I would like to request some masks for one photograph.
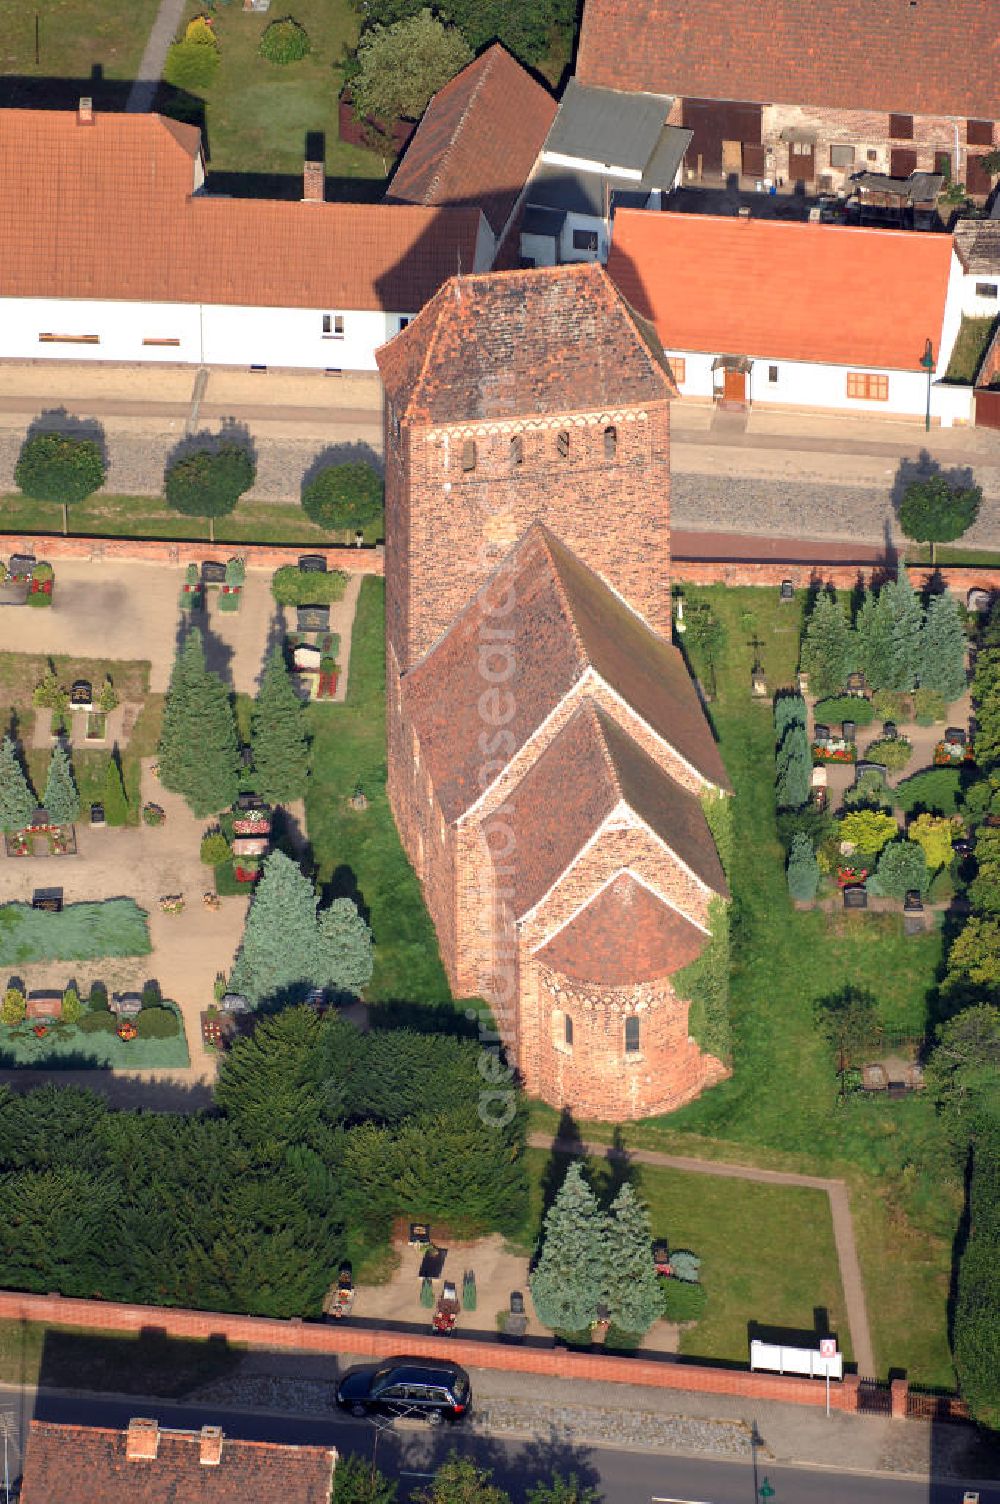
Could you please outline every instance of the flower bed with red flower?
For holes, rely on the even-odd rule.
[[[856,747],[853,743],[838,741],[825,743],[813,743],[812,748],[812,759],[814,763],[838,762],[843,763],[855,763],[857,754]]]
[[[837,867],[837,886],[841,888],[862,883],[868,877],[870,869],[860,866],[842,865]]]
[[[957,766],[964,762],[973,763],[975,759],[971,743],[957,744],[941,741],[935,745],[933,756],[933,763],[937,766]]]

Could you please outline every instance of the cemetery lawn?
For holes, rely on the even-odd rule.
[[[347,698],[343,704],[310,705],[307,712],[312,743],[310,783],[306,799],[307,826],[324,903],[342,894],[355,898],[372,927],[375,942],[373,979],[365,998],[374,1004],[402,1003],[446,1004],[451,1014],[449,986],[440,959],[436,938],[417,880],[401,846],[390,809],[386,789],[384,613],[384,580],[366,576],[362,583],[352,635]],[[370,802],[364,811],[353,810],[347,802],[359,788]]]
[[[58,90],[63,81],[73,81],[66,99],[50,92],[48,100],[35,93],[35,103],[56,107],[73,102],[83,92],[93,93],[99,109],[103,98],[99,82],[91,86],[91,71],[98,66],[107,80],[134,80],[158,6],[158,0],[47,0],[43,6],[5,6],[0,59],[0,72],[18,77],[4,101],[9,107],[23,103],[28,89],[19,81],[40,78],[55,81]],[[35,62],[35,15],[39,16],[39,61]],[[9,77],[4,80],[6,86],[12,85]]]
[[[0,1024],[0,1067],[40,1070],[134,1070],[187,1068],[191,1063],[182,1020],[179,1034],[171,1038],[122,1040],[115,1034],[83,1032],[73,1026],[53,1024],[40,1040],[33,1032],[30,1024],[23,1024],[14,1031]]]
[[[307,133],[324,135],[327,176],[338,180],[327,189],[330,198],[374,201],[381,196],[392,159],[339,140],[338,101],[343,76],[341,63],[345,48],[356,45],[361,19],[349,0],[296,0],[293,15],[308,33],[312,49],[304,59],[280,67],[259,56],[258,44],[268,24],[288,13],[273,7],[267,14],[244,12],[239,3],[214,8],[212,18],[222,57],[215,78],[208,88],[200,91],[211,152],[208,167],[209,190],[301,199],[302,170]],[[169,104],[169,89],[164,89],[166,112],[192,118],[188,103]],[[190,0],[184,14],[184,23],[205,12],[201,0]]]
[[[680,1351],[684,1356],[747,1363],[749,1322],[814,1331],[814,1308],[823,1306],[848,1358],[851,1350],[827,1196],[819,1191],[727,1180],[634,1163],[625,1173],[650,1210],[653,1237],[666,1237],[673,1248],[688,1247],[702,1258],[702,1275],[708,1298],[704,1318],[681,1334]],[[551,1157],[543,1150],[526,1151],[531,1184],[531,1203],[524,1248],[533,1251],[540,1231]],[[588,1177],[603,1203],[613,1195],[622,1178],[621,1168],[598,1159],[588,1161]],[[560,1156],[555,1168],[557,1183],[569,1161]],[[794,1249],[795,1257],[780,1256]]]
[[[90,537],[124,537],[198,541],[209,538],[208,521],[183,515],[168,507],[161,497],[117,495],[99,492],[70,509],[70,535]],[[282,503],[243,500],[228,517],[215,520],[215,543],[248,543],[328,546],[354,543],[353,531],[329,531],[316,526],[294,502]],[[62,510],[59,505],[33,501],[16,492],[0,496],[0,531],[23,532],[38,540],[38,554],[44,555],[44,533],[62,534]],[[366,545],[381,540],[384,530],[381,515],[364,529]]]

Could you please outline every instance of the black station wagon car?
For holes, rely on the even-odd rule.
[[[426,1417],[431,1424],[439,1424],[446,1419],[453,1422],[462,1418],[471,1407],[471,1387],[468,1373],[457,1364],[445,1361],[400,1358],[372,1366],[351,1368],[342,1378],[337,1391],[337,1402],[357,1417],[378,1413],[402,1417]]]

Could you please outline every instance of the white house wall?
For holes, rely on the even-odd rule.
[[[997,272],[987,274],[962,276],[962,314],[971,317],[995,317],[1000,311],[1000,268]],[[998,290],[995,294],[988,297],[978,294],[976,288],[985,284]]]
[[[242,366],[259,365],[316,369],[375,370],[374,350],[398,332],[402,318],[412,316],[368,310],[311,310],[86,300],[0,299],[0,359],[69,359],[76,361],[160,362]],[[323,315],[343,317],[343,336],[323,336]],[[147,340],[177,340],[176,344],[147,344]],[[97,335],[98,343],[80,342],[83,337]],[[45,334],[64,337],[53,341],[39,338]]]
[[[824,365],[754,356],[747,380],[747,395],[755,407],[771,403],[797,407],[810,407],[852,412],[914,416],[924,416],[927,397],[927,381],[924,373],[885,370],[862,366]],[[681,395],[711,399],[714,394],[713,355],[698,352],[666,350],[668,362],[679,356],[685,361],[684,380],[678,383]],[[934,384],[931,393],[931,412],[948,426],[966,416],[969,403],[968,388],[949,389]],[[848,371],[887,376],[889,396],[885,402],[847,398]],[[772,366],[776,372],[776,380],[769,380]]]

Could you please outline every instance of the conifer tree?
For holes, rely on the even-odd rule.
[[[70,825],[79,818],[80,804],[79,794],[74,781],[67,751],[60,742],[53,747],[46,783],[43,802],[51,821],[57,825]]]
[[[612,1322],[621,1330],[631,1333],[645,1333],[662,1312],[662,1298],[652,1254],[652,1237],[648,1213],[629,1184],[624,1184],[611,1206],[611,1215],[607,1222],[606,1244],[605,1301]]]
[[[788,728],[776,755],[776,804],[779,809],[798,809],[807,803],[810,795],[812,762],[808,740],[804,726],[794,722]]]
[[[889,688],[894,672],[893,629],[888,607],[890,602],[883,591],[878,594],[868,590],[857,616],[856,628],[858,643],[858,660],[869,687],[875,691]]]
[[[819,880],[819,868],[812,842],[806,833],[798,832],[793,839],[787,867],[787,880],[790,896],[796,900],[809,902],[815,898]]]
[[[36,804],[36,800],[21,764],[12,738],[7,734],[0,745],[0,828],[5,832],[14,832],[27,828]]]
[[[962,696],[966,686],[965,659],[965,637],[962,627],[957,600],[947,592],[932,597],[925,616],[921,648],[920,685],[941,694],[947,703]]]
[[[231,806],[238,790],[239,758],[235,724],[227,690],[218,676],[207,669],[201,632],[195,628],[188,633],[177,655],[166,700],[159,752],[160,779],[164,787],[183,795],[195,816],[201,818]]]
[[[304,796],[308,774],[309,749],[304,727],[303,708],[291,684],[280,648],[276,647],[265,665],[251,719],[251,736],[257,792],[266,800],[286,803]]]
[[[841,604],[834,596],[824,591],[818,597],[807,623],[801,654],[802,665],[810,677],[810,689],[818,697],[835,694],[843,689],[854,655],[854,635]]]
[[[302,997],[315,982],[320,965],[316,914],[318,898],[314,887],[295,862],[278,849],[269,854],[248,912],[241,948],[233,969],[230,987],[255,1003],[274,998],[289,1000]]]
[[[921,665],[924,616],[923,607],[913,588],[905,568],[901,568],[896,580],[887,583],[880,594],[887,599],[887,609],[891,630],[891,682],[879,687],[895,691],[910,692],[914,688]]]
[[[353,902],[345,897],[334,900],[318,917],[318,954],[322,971],[321,982],[340,994],[358,995],[371,980],[373,969],[372,939],[371,930]]]
[[[106,823],[110,826],[121,826],[126,824],[128,819],[128,803],[123,784],[120,766],[116,757],[112,755],[109,759],[106,770],[103,789],[103,804]]]
[[[545,1218],[542,1252],[531,1279],[531,1292],[537,1314],[544,1324],[557,1331],[579,1332],[591,1327],[604,1294],[606,1221],[578,1163],[573,1163]]]

